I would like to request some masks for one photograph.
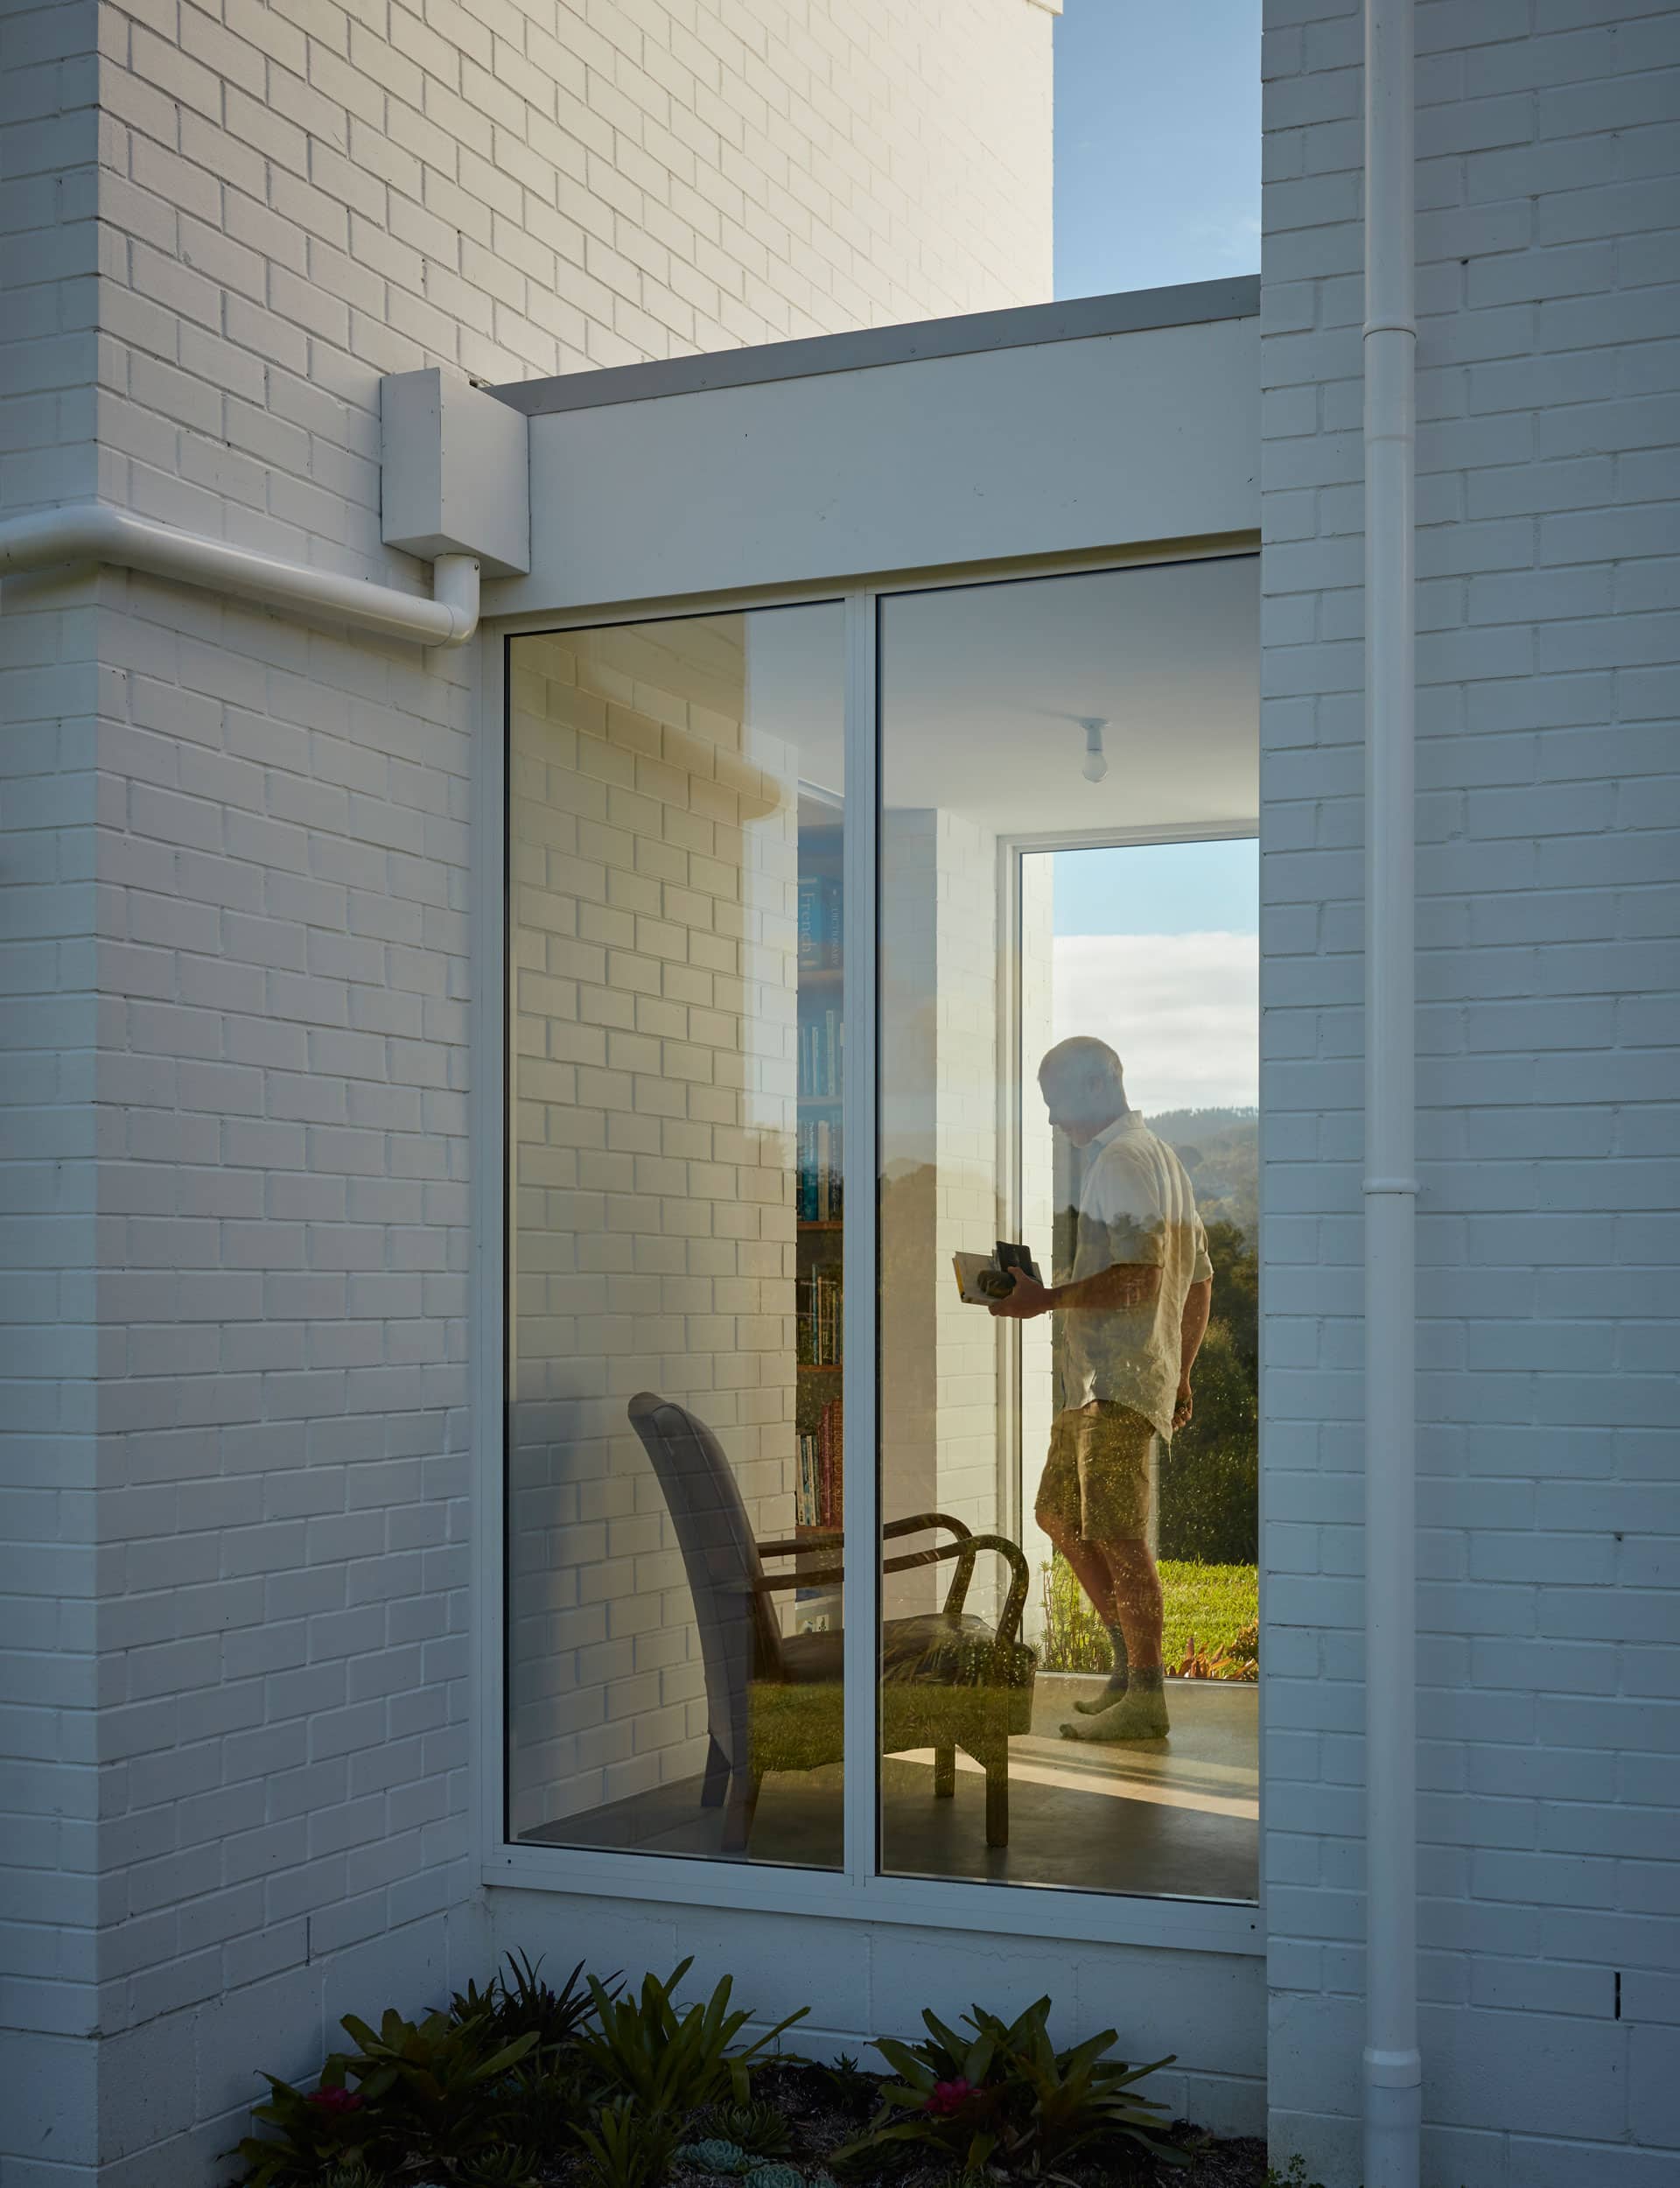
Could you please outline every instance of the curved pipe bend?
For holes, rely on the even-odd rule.
[[[480,613],[480,565],[472,555],[439,555],[433,565],[433,594],[430,600],[370,581],[285,561],[223,541],[190,534],[98,501],[32,513],[0,522],[0,576],[65,564],[94,562],[133,569],[320,620],[337,621],[430,647],[457,648],[474,635]]]

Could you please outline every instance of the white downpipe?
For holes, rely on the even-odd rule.
[[[287,562],[220,540],[195,536],[102,503],[88,502],[33,513],[0,522],[0,576],[65,564],[100,563],[126,567],[316,619],[343,622],[431,647],[459,647],[477,628],[480,604],[480,562],[471,555],[439,555],[433,565],[433,596],[430,599],[362,579]]]
[[[1412,0],[1365,0],[1365,322],[1363,330],[1365,487],[1366,896],[1365,1225],[1367,2031],[1364,2051],[1364,2188],[1418,2188],[1422,2110],[1417,1988],[1415,1318],[1414,1085],[1414,66]]]

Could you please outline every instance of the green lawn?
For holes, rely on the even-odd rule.
[[[1257,1621],[1257,1569],[1254,1565],[1200,1563],[1162,1560],[1159,1566],[1165,1598],[1164,1660],[1170,1669],[1181,1662],[1194,1636],[1198,1650],[1210,1655],[1228,1645],[1237,1634]],[[1059,1557],[1042,1571],[1046,1624],[1041,1667],[1047,1671],[1107,1671],[1111,1667],[1108,1638],[1070,1570]]]

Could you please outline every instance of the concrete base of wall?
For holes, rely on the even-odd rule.
[[[1264,1963],[1257,1958],[1075,1944],[994,1932],[972,1933],[742,1911],[697,1909],[543,1892],[494,1890],[488,1893],[486,1957],[511,1949],[546,1957],[550,1972],[563,1975],[579,1957],[598,1973],[666,1974],[688,1954],[696,1960],[683,1994],[700,1998],[725,1974],[733,1978],[735,2000],[766,2026],[802,2005],[810,2011],[787,2039],[791,2047],[821,2057],[847,2051],[870,2065],[876,2035],[916,2035],[926,2007],[954,2021],[977,2002],[1001,2013],[1015,2013],[1046,1992],[1054,2001],[1053,2034],[1066,2044],[1114,2026],[1122,2055],[1135,2060],[1175,2055],[1148,2087],[1178,2117],[1190,2117],[1218,2135],[1261,2135],[1265,2121]]]

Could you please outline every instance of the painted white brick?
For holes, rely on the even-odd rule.
[[[111,577],[5,605],[0,677],[23,764],[4,782],[17,979],[6,1024],[18,1098],[76,1126],[47,1151],[25,1132],[5,1236],[30,1372],[7,1393],[19,1486],[52,1450],[56,1492],[19,1509],[30,1647],[46,1578],[59,1594],[52,1669],[64,1744],[16,1780],[15,1819],[94,1812],[93,1504],[99,1489],[110,1689],[98,1848],[9,1832],[24,1883],[56,1859],[71,1907],[96,1866],[119,1894],[94,1974],[94,1921],[64,1914],[46,1980],[8,1989],[9,2079],[37,2071],[40,2031],[102,2030],[111,2094],[83,2102],[92,2046],[55,2033],[58,2085],[86,2143],[52,2142],[71,2169],[122,2156],[131,2183],[211,2176],[262,2064],[304,2071],[321,2052],[343,1958],[344,2004],[416,1992],[467,1890],[464,1752],[467,771],[475,722],[469,663],[336,639],[150,581]],[[798,10],[808,49],[716,8],[489,24],[471,10],[399,7],[388,25],[334,3],[296,21],[246,0],[155,8],[69,1],[7,11],[1,238],[11,302],[0,429],[0,509],[91,494],[290,557],[403,582],[378,539],[377,376],[434,361],[491,380],[1033,299],[1048,290],[1049,15],[1012,0]],[[26,1974],[49,1934],[38,1918],[12,1932]],[[44,2129],[31,2114],[6,2153],[32,2159]],[[405,1759],[346,1783],[343,1757]]]
[[[1502,2188],[1572,2177],[1660,2178],[1675,2138],[1658,2106],[1631,2109],[1633,2036],[1611,2016],[1614,1970],[1651,1958],[1631,1923],[1672,1904],[1672,1841],[1654,1837],[1649,1752],[1667,1742],[1674,1645],[1658,1515],[1619,1520],[1649,1465],[1626,1437],[1674,1433],[1673,1396],[1640,1365],[1677,1240],[1660,1217],[1672,1184],[1612,1134],[1617,1098],[1662,1099],[1645,1063],[1676,1040],[1671,991],[1640,958],[1640,938],[1674,936],[1642,844],[1660,839],[1672,749],[1621,759],[1676,672],[1657,467],[1632,508],[1618,453],[1672,442],[1662,371],[1639,375],[1672,326],[1621,267],[1647,248],[1658,282],[1674,228],[1676,84],[1628,58],[1670,38],[1675,15],[1608,0],[1530,9],[1483,1],[1419,9],[1419,565],[1420,992],[1420,1710],[1424,1936],[1426,2176]],[[1356,74],[1358,8],[1270,4],[1265,279],[1290,302],[1264,340],[1265,384],[1292,397],[1266,417],[1264,586],[1280,607],[1263,718],[1268,1013],[1267,1648],[1357,1638],[1359,1593],[1306,1563],[1326,1483],[1320,1439],[1357,1399],[1355,1322],[1315,1318],[1348,1294],[1312,1282],[1311,1259],[1357,1240],[1357,1174],[1294,1155],[1359,1099],[1334,1062],[1349,959],[1357,944],[1358,870],[1314,860],[1299,810],[1351,728],[1334,713],[1359,670],[1333,633],[1356,632],[1358,496],[1300,463],[1307,398],[1357,397],[1357,368],[1321,329],[1360,249],[1355,222],[1298,229],[1297,177],[1354,178],[1359,137],[1333,119]],[[1271,1890],[1272,2136],[1334,2184],[1357,2178],[1357,2024],[1336,1995],[1360,1981],[1315,1943],[1337,1931],[1320,1893]],[[1343,1861],[1357,1938],[1359,1806],[1320,1812],[1326,1782],[1357,1777],[1358,1687],[1351,1717],[1283,1704],[1267,1752],[1270,1875],[1314,1883]],[[1585,2079],[1530,2091],[1535,2062],[1567,2054]],[[1651,151],[1629,158],[1620,132],[1653,125]],[[1356,1571],[1357,1494],[1339,1531]]]

